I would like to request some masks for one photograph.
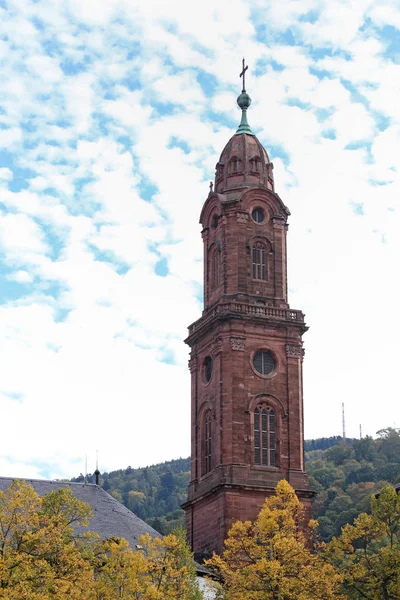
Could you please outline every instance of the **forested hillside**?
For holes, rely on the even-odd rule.
[[[342,441],[326,450],[312,450],[306,453],[307,462],[306,466],[312,487],[317,493],[314,504],[314,516],[318,519],[320,534],[323,539],[328,540],[334,535],[340,535],[341,527],[346,523],[351,523],[358,514],[369,509],[369,500],[372,494],[377,492],[388,483],[400,483],[400,429],[387,428],[379,431],[376,439],[366,437],[359,440],[353,440],[351,444]]]
[[[347,522],[351,522],[357,514],[368,509],[370,495],[379,490],[386,484],[400,482],[400,429],[387,428],[378,432],[377,439],[366,437],[359,440],[353,439],[344,441],[341,437],[323,438],[305,441],[306,467],[313,489],[317,492],[314,504],[314,516],[320,521],[320,532],[323,539],[328,540],[334,535],[339,534],[342,526]],[[137,469],[129,468],[101,474],[101,486],[161,533],[168,533],[179,524],[184,525],[183,512],[179,505],[186,500],[190,471],[190,458],[185,458]],[[88,475],[88,480],[94,483],[94,475]],[[73,481],[83,481],[82,475]]]
[[[182,458],[147,467],[134,469],[129,466],[128,468],[101,474],[100,483],[103,488],[115,498],[163,534],[168,533],[180,525],[184,526],[184,514],[180,506],[187,498],[187,488],[190,476],[190,457],[182,459]],[[88,475],[88,482],[95,483],[94,475]],[[73,481],[83,481],[85,477],[81,475]]]

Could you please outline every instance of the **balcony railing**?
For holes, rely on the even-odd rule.
[[[218,305],[206,313],[189,327],[189,335],[193,334],[201,326],[213,319],[216,315],[223,314],[236,314],[249,315],[267,319],[282,320],[300,323],[304,323],[304,314],[298,310],[284,309],[272,307],[245,304],[241,303],[232,302]]]

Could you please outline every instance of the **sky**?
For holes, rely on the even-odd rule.
[[[220,152],[237,128],[241,116],[235,100],[241,89],[240,74],[243,55],[247,62],[246,87],[254,102],[248,112],[249,123],[273,160],[276,191],[291,211],[288,239],[289,305],[306,313],[304,376],[305,438],[342,434],[342,401],[345,405],[347,436],[374,435],[381,428],[400,426],[399,378],[399,311],[400,55],[400,5],[398,0],[205,0],[196,3],[180,0],[0,0],[0,416],[0,475],[57,478],[78,476],[86,468],[93,473],[98,450],[100,471],[141,466],[190,455],[190,387],[188,365],[187,326],[202,314],[202,248],[199,217]]]

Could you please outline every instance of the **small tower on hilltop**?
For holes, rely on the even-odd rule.
[[[224,540],[234,520],[255,520],[267,495],[272,494],[279,480],[286,478],[310,512],[312,494],[304,468],[302,359],[302,336],[307,329],[302,311],[289,308],[287,293],[287,265],[286,242],[288,209],[274,190],[273,166],[266,151],[247,123],[247,113],[251,100],[245,89],[244,79],[247,68],[243,62],[243,89],[237,100],[242,112],[239,128],[224,148],[216,167],[214,191],[211,187],[200,216],[204,246],[204,310],[201,318],[191,325],[186,343],[190,346],[191,396],[191,477],[187,502],[183,506],[186,512],[188,539],[198,558],[212,552],[222,553]]]

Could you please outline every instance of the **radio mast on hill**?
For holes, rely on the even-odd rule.
[[[344,402],[342,402],[342,436],[343,440],[346,440],[345,423],[345,415]]]

